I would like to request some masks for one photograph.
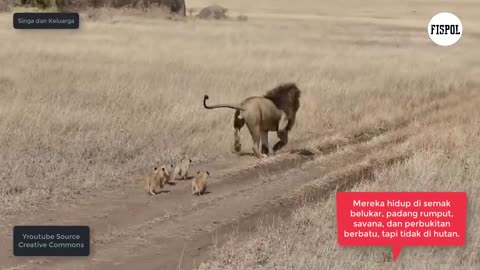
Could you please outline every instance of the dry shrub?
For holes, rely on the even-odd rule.
[[[200,10],[200,11],[197,15],[198,18],[203,19],[210,19],[221,20],[226,19],[228,18],[226,14],[226,12],[229,10],[219,5],[212,5],[204,8]]]
[[[171,20],[176,20],[184,17],[176,15],[170,13],[169,11],[162,7],[152,8],[147,9],[129,8],[111,8],[105,7],[103,8],[86,8],[81,14],[88,20],[93,22],[97,21],[102,22],[108,22],[117,23],[123,21],[127,21],[130,16],[134,16],[137,18],[143,17],[144,18],[152,18],[156,19],[161,18]]]
[[[242,15],[238,15],[237,18],[238,21],[247,21],[248,20],[248,16],[241,14]]]
[[[134,9],[132,8],[142,9],[163,7],[167,7],[172,13],[176,13],[181,15],[185,15],[185,4],[183,0],[70,0],[69,7],[75,9],[100,8],[121,8]]]

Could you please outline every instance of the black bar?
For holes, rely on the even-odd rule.
[[[90,252],[90,231],[88,226],[15,226],[13,230],[13,252],[15,256],[89,256]]]
[[[15,29],[79,29],[79,13],[14,13],[13,18],[13,25]]]

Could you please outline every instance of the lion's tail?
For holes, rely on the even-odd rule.
[[[234,104],[220,104],[208,106],[206,103],[206,100],[209,99],[209,96],[207,95],[204,96],[203,104],[204,108],[208,109],[223,108],[228,108],[236,110],[244,111],[246,109],[243,109],[240,105]]]

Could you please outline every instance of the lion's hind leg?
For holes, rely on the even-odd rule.
[[[268,155],[269,153],[268,133],[267,131],[266,131],[262,131],[261,134],[261,143],[262,147],[261,151],[263,155],[264,154]]]
[[[240,115],[240,111],[238,109],[235,113],[234,118],[234,148],[235,152],[240,152],[241,150],[240,136],[239,134],[241,129],[244,125],[245,123],[245,119]]]
[[[261,158],[267,156],[264,154],[262,154],[261,150],[261,146],[260,142],[261,138],[261,132],[259,128],[259,127],[252,126],[247,124],[247,126],[251,135],[253,143],[253,150],[254,156]]]

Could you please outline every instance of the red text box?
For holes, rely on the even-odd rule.
[[[465,244],[467,197],[465,192],[337,192],[336,196],[338,240],[339,245],[346,246],[392,246],[393,259],[396,260],[403,246],[461,246]]]

